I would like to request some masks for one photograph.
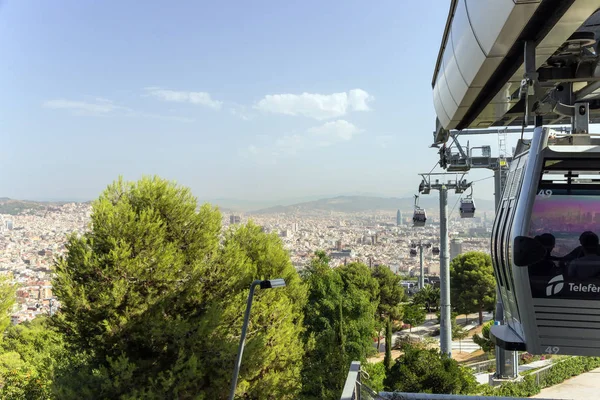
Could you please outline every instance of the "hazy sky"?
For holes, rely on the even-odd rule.
[[[430,84],[449,5],[447,0],[398,1],[218,1],[42,1],[0,0],[0,169],[0,196],[33,199],[94,199],[105,186],[120,175],[133,180],[145,174],[157,174],[189,186],[199,198],[236,198],[256,200],[361,192],[400,197],[415,192],[419,182],[418,172],[428,172],[437,160],[436,150],[430,148],[435,121]],[[492,180],[476,184],[476,197],[492,198]],[[488,170],[471,173],[472,180],[492,175]],[[470,141],[480,144],[486,141],[497,143],[496,135]]]

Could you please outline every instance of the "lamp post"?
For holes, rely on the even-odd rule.
[[[238,352],[234,370],[230,393],[229,400],[233,400],[237,385],[238,378],[245,342],[245,338],[249,321],[250,312],[252,304],[253,296],[256,286],[260,286],[261,289],[268,289],[286,286],[285,280],[281,278],[268,280],[257,280],[253,281],[250,287],[244,319]]]

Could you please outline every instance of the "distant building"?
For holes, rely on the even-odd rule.
[[[463,252],[462,245],[463,244],[461,239],[452,239],[450,243],[450,260],[452,260]]]
[[[351,249],[348,249],[339,251],[333,252],[331,252],[329,256],[332,258],[344,259],[347,258],[352,258],[354,254],[352,250]]]
[[[403,221],[402,220],[402,214],[400,210],[398,208],[396,216],[396,224],[397,226],[401,226]]]
[[[279,236],[282,237],[290,237],[291,235],[291,234],[290,230],[286,230],[288,229],[281,231]]]
[[[299,228],[299,224],[296,222],[295,221],[292,225],[292,229],[291,227],[292,232],[297,232]]]
[[[337,240],[336,242],[336,246],[335,246],[337,251],[342,251],[343,245],[342,246],[342,242],[341,240]]]
[[[240,216],[230,215],[230,224],[237,224],[241,222],[241,220]]]
[[[13,230],[13,221],[11,220],[7,220],[6,223],[6,228],[9,230]]]

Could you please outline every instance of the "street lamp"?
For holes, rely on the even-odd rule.
[[[254,291],[256,286],[260,286],[261,289],[268,289],[282,287],[286,286],[285,280],[281,278],[268,280],[257,280],[253,281],[250,287],[244,319],[238,352],[234,370],[230,393],[229,400],[233,400],[236,391],[237,383],[245,342],[245,338],[249,321],[249,317],[253,298]]]

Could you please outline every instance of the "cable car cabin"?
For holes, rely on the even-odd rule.
[[[440,250],[439,247],[433,247],[432,252],[433,255],[438,255],[440,254]]]
[[[472,198],[466,197],[468,198],[462,199],[461,198],[460,210],[459,208],[461,218],[473,218],[475,213],[475,206],[474,202]]]
[[[427,218],[425,210],[418,207],[416,207],[413,216],[413,227],[424,227],[426,223]]]
[[[411,249],[410,252],[410,256],[412,257],[416,257],[417,253],[417,250],[415,249]]]
[[[491,252],[495,275],[500,292],[507,324],[492,326],[491,337],[500,347],[510,350],[525,350],[533,354],[555,354],[600,356],[600,246],[598,236],[600,232],[600,135],[579,134],[555,136],[551,129],[537,127],[530,142],[520,141],[510,168],[492,232]]]

